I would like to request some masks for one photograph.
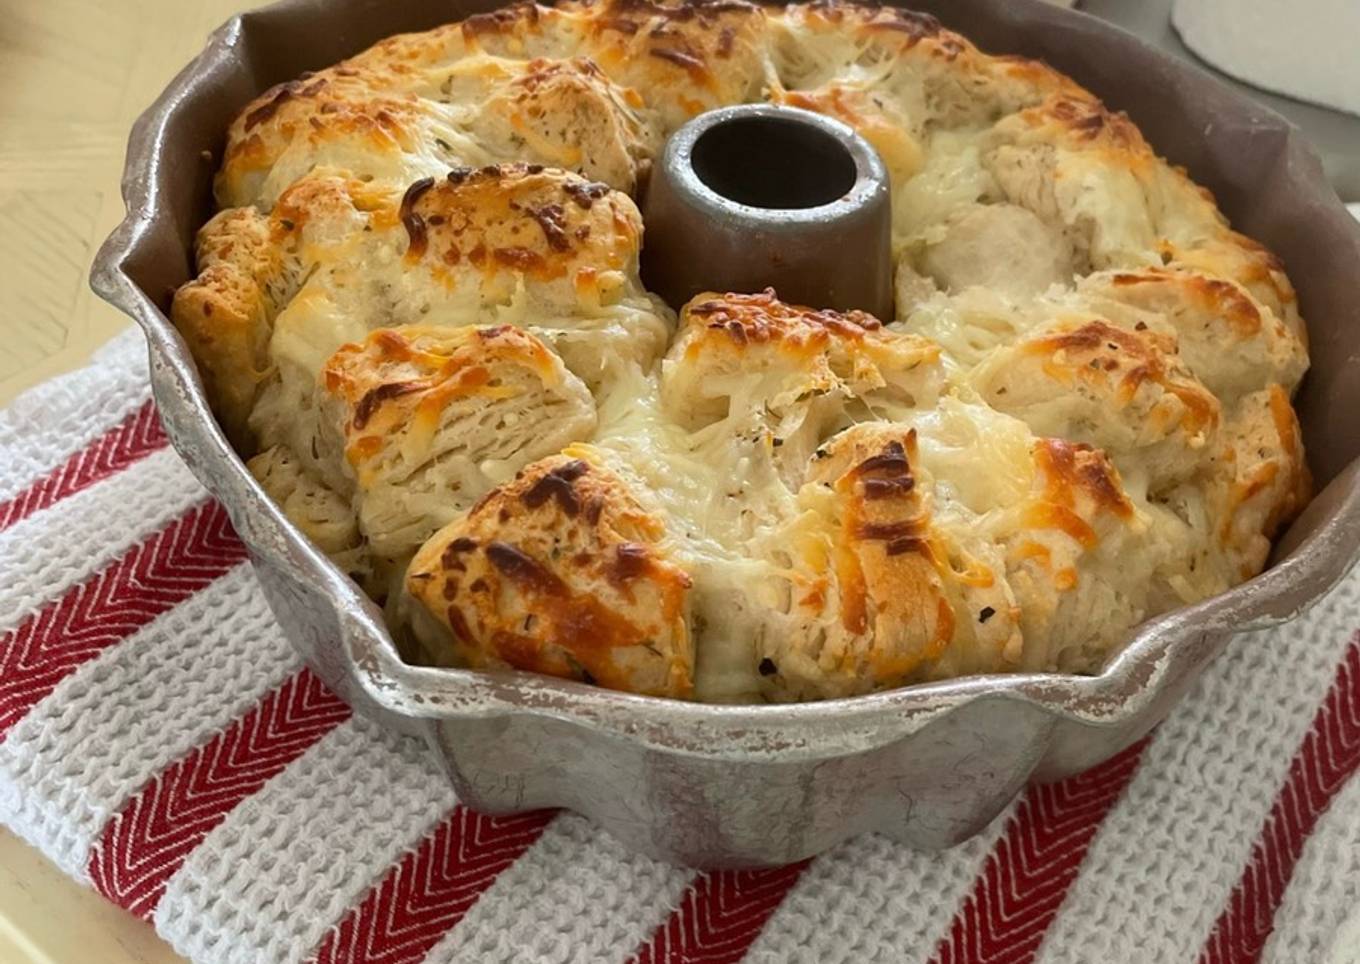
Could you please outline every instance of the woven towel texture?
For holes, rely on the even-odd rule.
[[[870,834],[804,864],[774,871],[698,874],[630,854],[586,819],[563,812],[488,818],[461,807],[423,746],[355,716],[301,665],[272,619],[231,525],[166,444],[150,400],[142,336],[130,332],[101,351],[90,368],[35,389],[0,415],[0,819],[80,881],[151,921],[179,952],[199,962],[372,961],[844,961],[973,962],[1360,961],[1360,802],[1360,574],[1354,573],[1305,616],[1274,630],[1240,636],[1152,737],[1093,771],[1056,785],[1031,788],[979,837],[943,854],[917,853]]]

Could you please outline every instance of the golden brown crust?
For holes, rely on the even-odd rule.
[[[1070,510],[1083,518],[1105,513],[1127,521],[1133,514],[1132,505],[1122,487],[1117,471],[1103,452],[1090,446],[1061,439],[1045,438],[1038,441],[1034,450],[1042,487],[1042,509],[1036,510],[1036,516],[1045,515],[1055,519],[1065,518],[1064,513],[1055,510]],[[1089,525],[1056,521],[1049,527],[1061,529],[1083,544],[1096,544],[1098,538]]]
[[[1227,403],[1276,381],[1293,391],[1307,366],[1306,343],[1286,321],[1250,294],[1239,282],[1182,267],[1153,268],[1102,273],[1081,280],[1079,289],[1096,298],[1107,299],[1148,313],[1148,321],[1164,321],[1175,331],[1181,355],[1186,364],[1209,389]]]
[[[530,292],[555,303],[565,313],[601,308],[642,291],[636,279],[642,232],[641,215],[628,195],[564,171],[536,165],[515,163],[448,170],[444,175],[393,185],[371,183],[325,170],[299,179],[282,194],[267,222],[274,255],[295,275],[307,275],[321,267],[328,282],[348,291],[347,298],[361,297],[354,275],[363,273],[382,278],[385,288],[400,283],[429,288],[424,295],[448,306],[471,297],[472,307],[510,300],[522,278]],[[388,300],[382,308],[389,313],[407,307]]]
[[[470,269],[492,279],[499,273],[517,272],[539,281],[570,280],[584,302],[605,303],[619,292],[635,269],[642,233],[641,217],[629,198],[605,186],[534,165],[512,164],[477,169],[456,169],[442,180],[420,181],[408,188],[398,213],[406,235],[406,262],[422,262],[447,284],[455,285],[457,272]]]
[[[1030,493],[1013,509],[1002,537],[1008,579],[1021,603],[1020,622],[1027,644],[1020,664],[1029,670],[1090,672],[1098,669],[1116,640],[1146,614],[1148,590],[1154,567],[1168,550],[1150,538],[1146,522],[1110,459],[1101,450],[1059,439],[1041,438],[1033,443],[1034,474]]]
[[[1079,318],[1050,324],[1004,348],[997,350],[974,374],[974,383],[990,406],[1024,419],[1037,433],[1094,443],[1130,467],[1138,466],[1159,486],[1197,472],[1221,421],[1220,401],[1181,363],[1174,335],[1119,327],[1105,320]]]
[[[764,37],[767,16],[759,6],[739,0],[711,0],[707,2],[661,2],[654,0],[587,0],[563,5],[562,10],[585,19],[584,48],[612,78],[645,94],[649,106],[657,112],[667,133],[705,109],[758,98],[764,79]]]
[[[1021,111],[1006,123],[1026,127],[1031,135],[1044,141],[1086,151],[1094,151],[1104,153],[1108,160],[1137,165],[1154,163],[1155,156],[1137,128],[1124,112],[1112,112],[1090,94],[1063,92],[1048,97],[1036,106]]]
[[[1291,333],[1306,345],[1306,330],[1298,312],[1296,295],[1279,258],[1259,243],[1233,230],[1224,228],[1205,237],[1182,243],[1167,239],[1161,244],[1162,260],[1167,264],[1205,272],[1235,281],[1246,289],[1288,326]]]
[[[358,76],[338,73],[346,68],[332,68],[318,77],[276,85],[247,106],[230,129],[222,166],[215,183],[216,198],[224,206],[242,206],[273,198],[278,192],[265,189],[266,179],[288,149],[297,143],[319,154],[332,144],[350,148],[346,153],[355,174],[372,175],[400,169],[402,155],[417,151],[426,110],[417,102],[396,97],[376,95]],[[309,163],[294,176],[306,173],[313,165]]]
[[[814,91],[778,89],[771,92],[771,102],[827,115],[841,121],[859,133],[878,153],[888,171],[893,185],[901,185],[919,171],[924,161],[924,149],[918,137],[913,133],[910,119],[885,95],[858,84],[831,82]]]
[[[1218,419],[1218,402],[1175,358],[1176,344],[1153,333],[1129,333],[1098,318],[1064,330],[1050,333],[1023,346],[1025,352],[1049,359],[1051,369],[1055,365],[1070,367],[1073,374],[1104,391],[1112,391],[1119,406],[1129,404],[1144,385],[1151,386],[1165,398],[1174,398],[1180,403],[1178,411],[1166,417],[1189,433],[1200,436],[1214,428]]]
[[[794,305],[779,300],[772,288],[758,294],[706,293],[695,296],[682,308],[679,333],[668,354],[662,389],[677,411],[694,406],[695,399],[725,395],[718,379],[740,373],[753,384],[762,373],[771,381],[758,397],[776,409],[788,402],[835,392],[858,395],[909,381],[932,392],[937,386],[929,384],[940,356],[939,347],[922,338],[889,329],[872,315],[858,310],[845,312]]]
[[[626,482],[599,462],[592,452],[582,448],[532,464],[511,482],[495,490],[425,544],[413,560],[407,575],[407,591],[449,632],[447,645],[456,659],[477,667],[510,667],[581,680],[648,695],[686,697],[692,692],[693,652],[687,623],[691,578],[664,547],[665,523],[632,495]]]
[[[736,442],[755,433],[768,439],[771,461],[790,489],[800,486],[812,450],[838,429],[868,417],[893,418],[934,403],[943,382],[939,347],[924,339],[887,328],[876,317],[860,311],[816,310],[783,302],[770,289],[758,294],[699,294],[682,309],[680,331],[662,364],[661,399],[669,417],[692,429],[722,421],[714,430]]]
[[[896,686],[915,679],[1002,667],[1018,659],[1021,645],[1016,608],[995,558],[989,566],[985,546],[968,547],[935,523],[931,480],[918,469],[917,432],[907,426],[878,423],[853,426],[831,439],[814,455],[800,499],[809,511],[794,536],[790,610],[797,631],[765,633],[758,654],[766,661],[766,691],[777,699],[842,696]]]
[[[841,312],[830,309],[815,309],[780,301],[772,288],[759,293],[751,294],[709,292],[696,295],[682,309],[683,334],[688,338],[685,355],[698,355],[722,345],[740,351],[749,345],[768,345],[798,355],[823,352],[833,340],[848,345],[861,345],[874,340],[894,341],[902,337],[884,328],[883,323],[869,313],[857,310]]]
[[[594,61],[586,56],[566,60],[532,59],[488,98],[473,128],[482,143],[506,159],[529,160],[582,174],[622,191],[633,191],[660,141],[657,133],[638,114],[644,102],[638,91],[613,84]]]
[[[362,343],[343,345],[321,369],[322,407],[342,442],[345,475],[353,479],[360,524],[378,554],[395,559],[411,551],[495,484],[530,462],[589,435],[596,425],[595,405],[586,388],[536,336],[508,326],[478,327],[407,326],[373,331]]]
[[[198,363],[211,401],[231,439],[238,445],[247,445],[246,421],[262,380],[269,367],[267,350],[275,304],[268,290],[279,270],[280,259],[269,221],[250,208],[220,212],[200,230],[197,242],[198,277],[176,291],[170,315]]]
[[[267,184],[272,169],[288,154],[323,157],[338,153],[370,175],[408,181],[460,160],[478,163],[501,159],[446,133],[461,131],[465,119],[447,109],[450,82],[473,85],[461,92],[469,104],[487,103],[490,115],[514,125],[517,117],[528,147],[517,156],[578,169],[563,156],[588,149],[583,140],[600,140],[589,120],[617,128],[610,149],[621,147],[630,156],[580,168],[621,188],[631,187],[640,161],[660,144],[644,134],[634,113],[645,106],[665,134],[703,109],[758,97],[764,77],[763,40],[766,18],[759,7],[733,0],[705,3],[657,3],[634,0],[606,0],[545,8],[526,2],[422,34],[397,35],[340,64],[270,89],[249,104],[231,127],[216,192],[223,205],[241,205],[277,195]],[[576,115],[571,125],[536,131],[535,108],[561,113],[566,106]],[[300,157],[291,177],[303,175],[317,163]]]
[[[1108,280],[1113,289],[1140,289],[1145,292],[1150,286],[1177,284],[1203,313],[1214,319],[1221,320],[1234,335],[1244,339],[1257,335],[1262,327],[1262,314],[1254,301],[1245,295],[1237,285],[1222,279],[1171,270],[1151,268],[1136,272],[1115,272]]]
[[[1257,242],[1230,229],[1216,208],[1212,194],[1190,180],[1183,168],[1173,166],[1157,155],[1125,113],[1110,111],[1094,96],[1079,88],[1050,94],[1043,101],[1000,121],[990,136],[1001,146],[999,156],[1028,150],[1050,179],[1101,185],[1103,207],[1081,209],[1081,201],[1059,197],[1027,199],[1032,206],[1050,205],[1046,213],[1090,237],[1092,265],[1097,268],[1136,267],[1156,263],[1195,270],[1239,283],[1302,338],[1294,293],[1279,259]],[[1064,193],[1062,183],[1048,185],[1049,192]]]
[[[928,511],[911,470],[911,462],[916,456],[916,433],[909,429],[903,434],[900,430],[848,432],[824,446],[825,457],[814,460],[807,481],[829,485],[840,501],[839,525],[833,562],[841,594],[840,619],[844,630],[861,635],[869,631],[869,599],[874,600],[875,622],[911,615],[934,624],[917,653],[898,654],[890,660],[884,652],[871,653],[876,675],[900,675],[921,660],[936,657],[952,635],[953,608],[917,604],[921,589],[929,585],[933,596],[935,575],[927,539]],[[892,634],[876,630],[887,628],[876,625],[873,636],[887,640]],[[900,594],[908,585],[917,591]],[[894,586],[899,592],[884,591]]]
[[[528,0],[519,0],[499,8],[469,17],[460,24],[450,26],[458,29],[466,42],[472,44],[482,44],[494,38],[509,38],[506,42],[522,46],[527,38],[541,33],[547,19],[555,15],[555,11]]]
[[[565,387],[571,376],[538,338],[507,326],[487,328],[429,329],[378,329],[361,344],[344,345],[328,362],[321,375],[326,393],[343,403],[347,458],[363,477],[362,467],[381,455],[387,438],[407,429],[422,435],[433,435],[440,426],[446,409],[457,401],[480,398],[489,403],[524,391],[511,372],[551,390]]]
[[[1280,385],[1272,385],[1243,399],[1226,426],[1225,444],[1217,456],[1208,489],[1216,548],[1221,554],[1228,584],[1255,576],[1264,567],[1272,540],[1312,497],[1312,478],[1304,458],[1300,429],[1287,393]]]

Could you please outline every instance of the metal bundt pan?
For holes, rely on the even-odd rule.
[[[394,32],[429,28],[495,6],[475,0],[287,0],[228,22],[133,127],[123,183],[128,215],[98,253],[92,280],[97,293],[138,320],[148,338],[155,395],[172,444],[229,511],[277,617],[307,663],[356,708],[431,743],[464,803],[490,813],[563,806],[588,815],[633,848],[667,859],[708,867],[780,864],[804,858],[863,831],[879,831],[918,848],[945,848],[982,829],[1028,781],[1059,778],[1096,764],[1142,736],[1161,719],[1235,633],[1289,620],[1336,583],[1360,550],[1360,228],[1338,202],[1313,154],[1285,120],[1198,71],[1093,18],[1030,0],[926,0],[918,4],[987,49],[1043,58],[1131,115],[1157,149],[1213,191],[1237,228],[1269,245],[1287,264],[1311,330],[1313,367],[1298,399],[1304,435],[1320,493],[1283,540],[1267,573],[1223,595],[1150,621],[1098,678],[1020,675],[969,678],[836,701],[800,705],[710,706],[634,696],[533,675],[408,667],[400,661],[375,606],[292,527],[251,478],[213,419],[192,358],[166,316],[171,291],[191,275],[193,234],[210,212],[210,180],[230,119],[266,86],[337,61]]]

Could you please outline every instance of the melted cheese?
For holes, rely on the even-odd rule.
[[[1287,399],[1307,364],[1292,289],[1266,253],[1225,229],[1210,201],[1147,149],[1130,125],[1067,79],[1033,62],[988,57],[916,13],[828,4],[699,12],[605,1],[502,13],[468,27],[395,38],[312,80],[269,93],[234,123],[217,195],[250,213],[250,242],[273,253],[248,272],[221,274],[232,229],[209,231],[192,319],[176,323],[203,336],[212,307],[252,328],[241,341],[268,346],[266,371],[225,366],[219,401],[245,408],[276,494],[327,548],[359,571],[385,537],[372,586],[397,585],[420,520],[456,518],[470,495],[514,478],[532,445],[428,466],[433,487],[388,480],[380,521],[356,494],[367,482],[343,456],[347,424],[317,382],[337,350],[379,328],[509,325],[538,337],[580,381],[580,406],[598,410],[551,445],[583,438],[665,525],[661,543],[689,576],[696,697],[725,702],[772,695],[756,657],[777,637],[815,684],[828,634],[799,604],[825,596],[829,613],[858,591],[837,491],[805,477],[838,433],[867,422],[913,438],[911,477],[935,573],[950,587],[919,618],[940,630],[926,676],[1008,669],[1093,670],[1138,619],[1219,591],[1262,565],[1269,536],[1307,490]],[[701,108],[763,97],[837,115],[878,145],[891,169],[900,315],[881,336],[908,331],[940,346],[927,378],[879,342],[808,374],[805,342],[763,369],[738,347],[728,362],[667,384],[676,314],[644,289],[638,275],[639,219],[629,198],[669,132]],[[1024,405],[999,400],[1015,352],[1052,325],[1149,331],[1179,398],[1221,397],[1225,428],[1206,422],[1169,460],[1144,422],[1175,407],[1137,408],[1138,387],[1096,393],[1063,353],[1026,359],[1071,396]],[[1071,478],[1047,478],[1043,433],[1108,445],[1107,454],[1075,446]],[[394,451],[413,464],[451,424],[394,425]],[[556,165],[607,182],[613,193],[553,171],[446,173],[513,161]],[[504,404],[481,435],[531,436],[532,414]],[[1004,631],[954,609],[984,600],[1024,631]],[[531,181],[532,204],[508,207],[502,176]],[[443,203],[428,221],[411,217],[420,196]],[[503,262],[475,246],[494,235]],[[996,264],[1016,244],[1029,248],[1010,265]],[[1129,365],[1130,378],[1147,380],[1152,367]]]

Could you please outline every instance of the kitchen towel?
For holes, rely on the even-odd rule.
[[[1360,572],[1353,573],[1304,616],[1276,629],[1238,636],[1171,716],[1145,741],[1080,777],[1030,789],[980,836],[945,853],[917,853],[876,835],[862,836],[804,864],[768,871],[697,873],[631,854],[584,818],[563,811],[488,818],[461,807],[424,746],[356,716],[301,665],[272,619],[228,520],[166,444],[149,394],[142,336],[130,331],[100,352],[88,369],[31,390],[0,416],[0,819],[80,881],[148,920],[182,954],[198,962],[415,961],[1202,962],[1353,962],[1360,959],[1360,668]]]

